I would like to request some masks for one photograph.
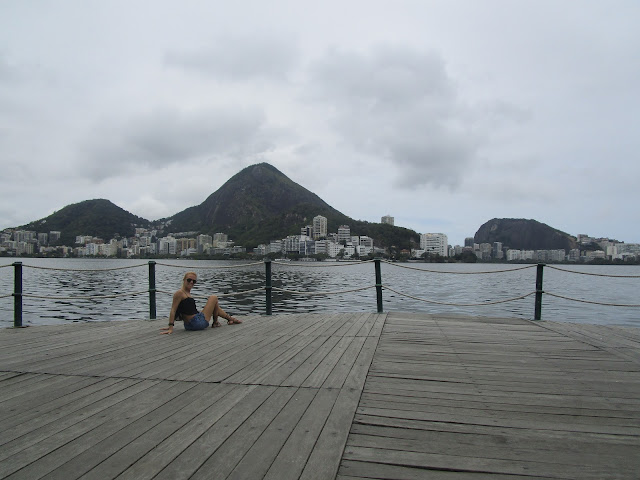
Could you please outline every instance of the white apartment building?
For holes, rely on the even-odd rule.
[[[313,218],[313,239],[317,240],[318,239],[323,238],[327,236],[327,218],[319,215]]]
[[[392,216],[386,215],[381,218],[381,223],[385,224],[394,225],[394,217]]]
[[[268,252],[266,253],[282,253],[283,249],[283,244],[282,240],[272,240],[268,248]]]
[[[360,236],[359,239],[359,245],[365,247],[369,247],[373,250],[373,239],[367,236]]]
[[[341,244],[348,243],[352,242],[351,241],[350,227],[347,225],[342,225],[338,227],[337,236],[337,242]]]
[[[211,248],[213,241],[212,237],[209,235],[204,235],[202,234],[197,236],[197,250],[199,254],[203,253],[207,250],[205,249]]]
[[[159,239],[158,244],[158,253],[162,255],[162,254],[171,255],[176,255],[177,243],[176,238],[169,236]]]
[[[438,254],[444,257],[448,256],[448,239],[447,235],[440,233],[426,233],[420,235],[420,248],[424,250],[430,254]]]
[[[506,253],[506,260],[509,261],[515,261],[522,260],[522,250],[508,249]]]

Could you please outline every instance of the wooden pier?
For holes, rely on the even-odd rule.
[[[640,329],[491,318],[395,313],[356,313],[243,317],[244,324],[187,333],[179,326],[171,337],[158,334],[165,321],[124,321],[0,330],[0,478],[15,479],[321,479],[438,479],[453,480],[550,478],[555,479],[640,479]]]

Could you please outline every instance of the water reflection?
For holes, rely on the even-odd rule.
[[[148,262],[136,260],[66,259],[20,259],[23,263],[23,294],[47,298],[24,297],[23,302],[23,324],[44,324],[149,318],[148,279]],[[536,267],[521,269],[517,266],[478,264],[382,264],[382,284],[405,295],[385,289],[383,293],[384,311],[398,311],[533,318],[535,284]],[[332,264],[311,267],[293,263],[272,265],[272,286],[286,291],[273,291],[273,313],[376,312],[375,276],[373,263],[339,266]],[[245,265],[232,262],[176,260],[162,260],[156,264],[157,317],[167,317],[170,308],[172,293],[180,287],[184,273],[189,270],[196,271],[199,281],[192,291],[201,307],[211,293],[221,294],[223,308],[234,315],[265,314],[265,271],[263,264]],[[573,274],[547,267],[544,276],[544,290],[573,298],[616,304],[638,304],[638,278],[616,278]],[[543,299],[543,319],[589,323],[639,325],[640,309],[603,306],[573,302],[545,295]],[[590,266],[576,265],[561,268],[600,274],[640,276],[640,266]],[[7,326],[13,324],[13,297],[0,298],[0,324]],[[0,268],[0,296],[13,292],[13,268]],[[328,295],[300,295],[289,291],[316,292],[334,292]],[[487,303],[527,296],[512,302],[489,305]],[[259,291],[241,295],[223,296],[230,293],[254,290]],[[372,287],[362,291],[338,293],[363,287]],[[500,271],[495,274],[469,274],[487,271]]]

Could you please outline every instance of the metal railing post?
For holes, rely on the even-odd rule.
[[[381,269],[381,263],[380,259],[375,259],[375,269],[376,285],[377,307],[377,313],[383,313],[382,292]]]
[[[14,327],[22,327],[22,291],[23,293],[22,284],[22,262],[13,262],[14,270],[14,294],[13,292],[14,300]]]
[[[536,272],[536,284],[535,305],[535,309],[534,320],[541,320],[542,299],[543,289],[543,272],[544,264],[538,264]]]
[[[272,315],[272,290],[271,267],[271,260],[266,259],[265,262],[265,279],[266,283],[265,287],[266,299],[266,315]]]
[[[156,290],[155,267],[156,261],[149,261],[149,305],[150,319],[156,319]]]

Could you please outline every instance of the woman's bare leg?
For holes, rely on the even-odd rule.
[[[219,316],[227,320],[229,324],[238,324],[242,322],[228,314],[220,307],[218,297],[215,295],[211,295],[202,311],[207,321],[213,316],[213,322],[212,326],[220,326],[218,319]]]

